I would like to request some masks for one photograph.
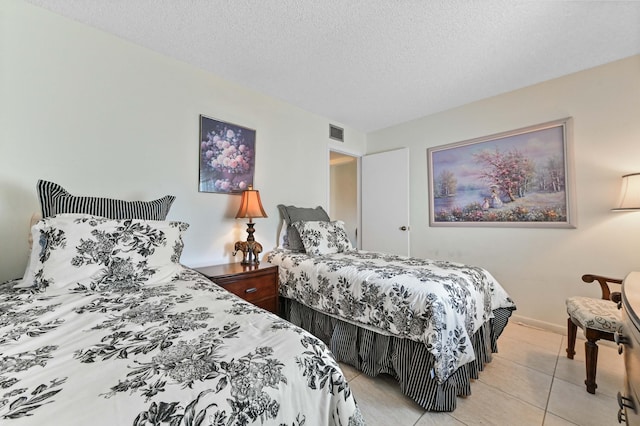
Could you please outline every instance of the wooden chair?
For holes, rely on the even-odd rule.
[[[601,339],[613,341],[615,332],[620,332],[622,328],[621,314],[617,306],[621,299],[621,292],[611,292],[608,284],[621,284],[623,280],[589,274],[582,275],[582,280],[587,283],[598,282],[601,288],[602,295],[600,299],[585,297],[571,297],[566,300],[567,312],[569,316],[567,321],[568,333],[567,357],[573,360],[575,353],[575,346],[577,327],[582,328],[587,339],[585,343],[586,377],[585,381],[587,392],[594,394],[597,387],[596,380],[596,372],[598,353],[597,341]]]

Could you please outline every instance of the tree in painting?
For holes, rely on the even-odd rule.
[[[538,186],[541,191],[558,192],[565,189],[565,180],[563,162],[561,158],[557,157],[553,157],[548,159],[546,163],[538,173]]]
[[[480,176],[491,185],[495,185],[501,193],[507,196],[510,201],[515,201],[516,197],[520,198],[524,197],[529,190],[535,175],[535,163],[515,148],[504,154],[497,149],[494,151],[485,151],[475,154],[476,160],[484,166],[480,172]]]
[[[441,197],[445,197],[453,195],[456,193],[457,185],[457,180],[453,172],[449,170],[443,170],[439,175],[436,182],[436,187],[438,192],[437,196]]]

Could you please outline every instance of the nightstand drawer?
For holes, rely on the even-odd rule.
[[[279,293],[278,286],[278,267],[267,263],[260,264],[257,266],[244,266],[239,263],[233,263],[231,264],[216,265],[194,269],[204,275],[209,279],[226,290],[257,306],[274,313],[278,314]]]
[[[272,275],[263,275],[265,276],[246,278],[242,280],[212,279],[213,282],[224,287],[228,291],[235,294],[252,303],[265,298],[275,298],[277,294],[276,284],[273,279]]]
[[[279,298],[275,297],[252,302],[255,305],[261,308],[277,314],[278,312],[278,299]]]

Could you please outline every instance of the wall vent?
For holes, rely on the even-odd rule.
[[[341,141],[339,142],[344,142],[344,129],[340,127],[330,124],[330,128],[329,137],[334,140]]]

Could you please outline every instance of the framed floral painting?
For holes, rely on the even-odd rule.
[[[572,156],[571,149],[571,117],[502,133],[427,149],[429,189],[429,226],[486,226],[575,228]]]
[[[236,193],[240,193],[253,184],[255,160],[255,153],[256,131],[245,127],[200,115],[200,153],[199,192]]]

